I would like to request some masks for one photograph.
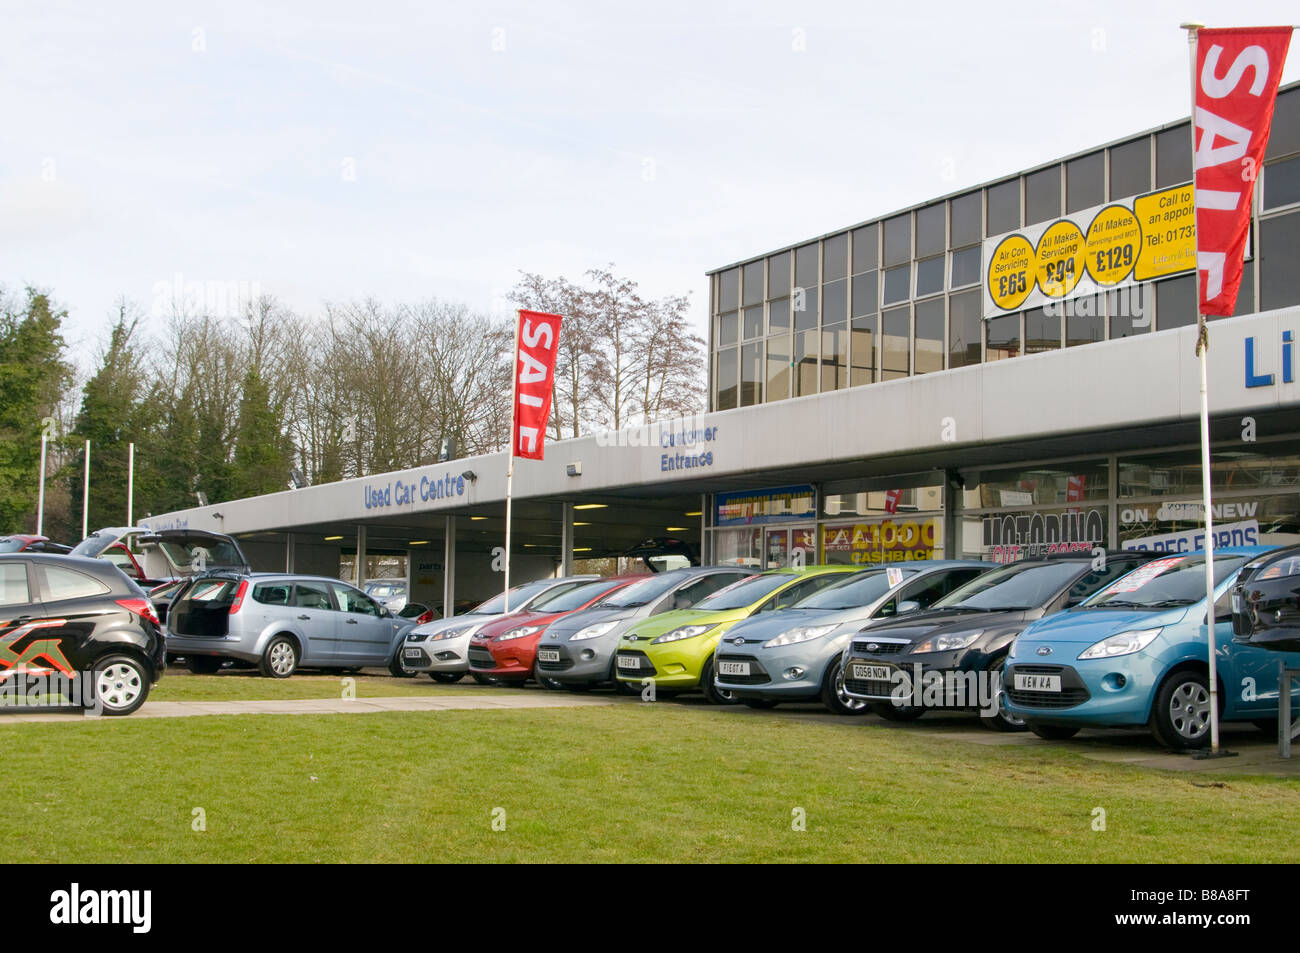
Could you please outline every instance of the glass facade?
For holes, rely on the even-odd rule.
[[[712,273],[710,283],[711,410],[774,401],[1183,326],[1195,322],[1195,281],[1186,274],[1075,300],[1063,317],[1038,309],[982,320],[983,239],[1068,213],[1184,182],[1192,178],[1189,124],[1182,122]],[[1279,92],[1271,138],[1258,185],[1251,245],[1237,305],[1238,315],[1300,304],[1300,154],[1300,83]]]

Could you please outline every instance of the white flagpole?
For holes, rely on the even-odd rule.
[[[1200,307],[1201,284],[1198,259],[1194,271],[1195,279],[1198,332],[1196,348],[1200,366],[1200,425],[1202,482],[1205,536],[1205,555],[1206,619],[1209,671],[1208,682],[1210,712],[1211,750],[1214,755],[1219,753],[1218,691],[1215,628],[1213,516],[1211,506],[1212,473],[1211,468],[1208,402],[1208,328]],[[1193,206],[1195,212],[1195,163],[1197,119],[1196,112],[1196,72],[1198,31],[1205,25],[1197,23],[1185,23],[1180,26],[1188,32],[1190,63],[1191,116],[1190,129],[1193,163]],[[1199,234],[1196,239],[1196,249],[1199,250]]]
[[[38,496],[38,513],[36,531],[37,536],[43,535],[43,515],[45,491],[45,484],[47,453],[47,434],[42,431],[41,440],[40,472]]]
[[[82,540],[88,538],[88,514],[90,479],[90,454],[91,440],[86,440],[85,445],[84,474],[83,503]]]
[[[507,480],[506,487],[506,510],[504,572],[504,609],[507,614],[510,610],[509,600],[510,582],[512,498],[512,487],[515,451],[515,437],[518,371],[518,347],[521,316],[521,311],[517,310],[515,327],[511,355],[511,416],[509,438]]]
[[[132,441],[129,445],[128,476],[128,498],[127,527],[134,526],[133,517],[133,492],[134,470],[134,444]]]

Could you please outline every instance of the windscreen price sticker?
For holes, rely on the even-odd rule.
[[[1004,239],[994,251],[991,257],[988,274],[988,286],[993,300],[998,307],[1004,310],[1015,310],[1021,306],[1036,283],[1031,275],[1035,258],[1034,246],[1023,235],[1013,234]]]

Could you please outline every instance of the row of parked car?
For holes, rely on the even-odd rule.
[[[1004,565],[968,560],[928,560],[883,567],[818,566],[750,574],[732,567],[695,567],[639,577],[546,579],[512,589],[509,613],[500,595],[467,614],[417,626],[406,634],[401,664],[445,683],[469,675],[482,683],[522,684],[531,679],[546,688],[585,691],[602,685],[637,694],[653,683],[657,696],[698,689],[714,704],[743,703],[756,708],[817,700],[834,713],[912,720],[931,710],[977,710],[985,727],[1002,731],[1032,730],[1043,738],[1066,739],[1085,727],[1146,727],[1170,749],[1198,748],[1209,742],[1208,624],[1215,626],[1221,717],[1277,731],[1279,661],[1300,668],[1300,548],[1242,547],[1215,552],[1215,601],[1206,607],[1204,553],[1167,555],[1136,551],[1065,555]]]

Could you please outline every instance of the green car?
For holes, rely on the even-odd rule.
[[[701,689],[710,703],[733,704],[736,700],[730,692],[717,689],[714,683],[714,652],[729,627],[754,614],[789,607],[848,574],[862,571],[862,566],[830,565],[779,569],[750,576],[715,593],[688,609],[673,610],[653,616],[628,631],[620,640],[615,655],[615,669],[620,682],[640,683],[649,677],[658,689],[669,691]]]

